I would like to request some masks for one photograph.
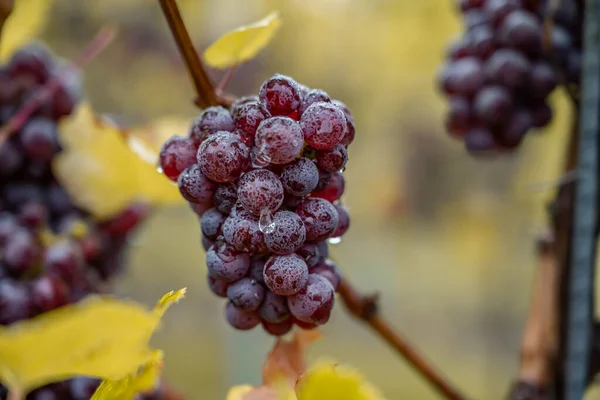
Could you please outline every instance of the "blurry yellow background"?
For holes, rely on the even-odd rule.
[[[262,81],[276,72],[290,75],[311,87],[320,88],[348,104],[355,117],[358,137],[350,149],[345,200],[352,213],[352,226],[341,244],[333,246],[333,254],[348,278],[364,291],[381,291],[383,313],[473,399],[496,399],[504,396],[517,367],[520,336],[524,324],[534,270],[534,238],[544,223],[543,205],[554,194],[554,181],[561,176],[562,149],[569,130],[570,106],[560,92],[551,99],[557,113],[551,130],[531,133],[517,153],[482,161],[468,156],[461,145],[443,132],[444,101],[435,91],[435,74],[443,59],[445,44],[462,29],[451,0],[178,0],[187,24],[199,51],[228,30],[280,9],[283,24],[273,43],[254,60],[238,68],[229,90],[236,95],[256,93]],[[259,329],[248,334],[232,331],[222,317],[224,301],[208,293],[198,220],[188,208],[158,210],[140,232],[129,254],[129,268],[115,285],[118,293],[151,304],[166,291],[187,285],[188,297],[167,315],[162,331],[154,338],[154,345],[166,351],[166,379],[193,399],[222,399],[229,385],[260,382],[260,367],[273,340]],[[194,92],[156,1],[128,0],[79,1],[57,0],[41,35],[61,57],[74,57],[103,25],[117,25],[120,34],[114,43],[85,69],[85,91],[95,109],[133,125],[170,115],[190,120],[199,113],[192,103]],[[364,327],[349,318],[339,303],[330,322],[323,330],[326,338],[312,347],[309,360],[324,355],[358,367],[389,399],[434,399],[438,396],[377,338]],[[210,70],[215,81],[224,73]]]

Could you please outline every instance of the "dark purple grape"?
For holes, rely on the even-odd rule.
[[[208,286],[212,293],[219,297],[227,298],[227,290],[230,284],[225,281],[214,277],[209,274],[208,273],[207,278]]]
[[[321,150],[317,151],[317,164],[320,169],[326,172],[332,172],[341,171],[345,166],[348,159],[348,154],[346,149],[343,145],[339,144],[328,150]]]
[[[257,151],[257,158],[260,162],[275,164],[285,164],[290,162],[296,158],[301,153],[304,143],[304,138],[302,130],[299,124],[291,118],[278,116],[265,119],[259,126],[256,132],[255,140],[255,144]]]
[[[310,270],[310,274],[315,274],[320,275],[327,279],[330,282],[336,292],[338,290],[341,279],[341,272],[339,268],[333,261],[329,260],[325,260],[324,262],[320,263],[316,266]]]
[[[41,201],[43,198],[43,193],[41,187],[33,183],[13,182],[15,183],[10,182],[2,187],[2,198],[4,206],[8,208],[12,208],[16,209],[24,203],[30,201]]]
[[[50,160],[58,150],[58,139],[56,127],[54,122],[45,118],[38,117],[30,120],[23,128],[19,136],[20,141],[24,152],[30,159],[37,160],[45,162]]]
[[[23,155],[20,149],[11,141],[7,141],[0,146],[0,175],[5,177],[10,176],[17,172],[23,164]]]
[[[51,79],[57,79],[60,83],[48,103],[42,108],[47,110],[47,115],[51,118],[56,121],[63,117],[70,115],[73,111],[75,107],[82,97],[82,81],[81,72],[72,69],[66,74],[53,72]]]
[[[484,66],[486,78],[492,83],[513,88],[523,87],[529,80],[532,67],[530,62],[521,52],[511,49],[499,49],[491,56]]]
[[[54,383],[37,388],[26,395],[25,400],[61,400],[67,398],[68,393],[66,393],[66,389],[62,383]]]
[[[25,273],[39,261],[41,254],[41,249],[34,236],[27,231],[22,229],[17,231],[15,234],[8,238],[3,250],[3,260],[12,275],[19,276]]]
[[[48,216],[48,210],[42,202],[33,201],[25,203],[20,209],[19,212],[19,217],[24,225],[31,229],[38,229],[42,227],[47,222]]]
[[[471,126],[472,118],[472,114],[471,105],[469,101],[462,97],[456,96],[451,96],[449,103],[449,109],[446,115],[445,126],[448,132],[455,136],[462,137]]]
[[[236,180],[249,165],[249,150],[237,135],[227,132],[222,131],[211,135],[201,144],[197,154],[197,161],[202,172],[210,179],[216,182],[232,182]]]
[[[314,243],[306,243],[302,246],[296,250],[296,254],[300,256],[306,263],[309,269],[313,267],[318,264],[321,258],[319,250],[318,245]]]
[[[454,39],[447,45],[446,50],[446,56],[451,60],[456,60],[473,55],[472,36],[470,35],[463,35]]]
[[[350,216],[346,208],[342,205],[336,204],[335,206],[338,216],[338,225],[336,230],[331,237],[337,238],[343,236],[349,228],[350,224]]]
[[[482,10],[479,9],[467,10],[463,15],[463,18],[465,25],[466,30],[469,31],[482,26],[487,26],[491,24],[491,19],[489,15]]]
[[[263,256],[254,256],[251,261],[250,269],[248,275],[251,278],[255,280],[260,283],[264,283],[264,277],[263,273],[265,264],[268,259]]]
[[[263,233],[260,229],[258,222],[252,219],[229,216],[224,222],[222,226],[222,230],[225,241],[234,248],[239,251],[250,252],[263,252],[265,246]]]
[[[51,213],[57,215],[61,215],[66,214],[71,211],[74,207],[69,196],[65,190],[65,189],[55,183],[50,185],[45,192],[45,201]]]
[[[328,279],[318,274],[309,274],[307,285],[297,293],[288,297],[287,300],[290,311],[295,318],[304,322],[319,325],[325,324],[329,320],[330,314],[334,304],[334,289]]]
[[[345,182],[342,172],[336,172],[331,175],[329,182],[326,187],[321,190],[316,189],[311,195],[311,197],[320,198],[333,202],[339,200],[342,196],[345,190]]]
[[[272,221],[274,228],[265,232],[264,237],[265,244],[270,251],[276,254],[291,254],[303,245],[306,235],[306,231],[303,223],[300,217],[295,213],[288,211],[279,211],[274,214]]]
[[[17,218],[13,215],[7,212],[2,212],[0,215],[0,246],[4,246],[9,238],[13,237],[20,228]]]
[[[457,0],[457,4],[460,10],[464,12],[473,9],[481,8],[485,2],[485,0]]]
[[[55,309],[68,303],[69,297],[69,288],[65,282],[55,275],[49,274],[40,277],[33,281],[31,287],[31,299],[37,313],[42,313]]]
[[[311,89],[303,98],[299,110],[301,116],[309,106],[315,103],[320,102],[330,103],[331,99],[328,94],[324,91],[319,89]]]
[[[549,124],[552,118],[552,111],[548,104],[544,103],[536,105],[531,108],[531,113],[533,120],[533,126],[536,128],[541,128]]]
[[[567,60],[566,71],[566,75],[569,82],[579,84],[581,80],[582,72],[582,56],[580,51],[571,51],[569,55]]]
[[[201,219],[201,228],[202,232],[207,238],[211,240],[215,240],[221,233],[221,228],[226,217],[215,208],[211,208],[204,213]]]
[[[218,185],[215,191],[213,199],[214,206],[221,212],[225,214],[229,214],[237,201],[237,186],[233,183],[226,183]]]
[[[240,310],[235,307],[231,301],[226,304],[225,312],[226,318],[229,324],[234,328],[238,330],[249,330],[254,328],[260,323],[260,319],[257,312],[253,311],[248,312]]]
[[[287,304],[286,297],[276,294],[271,291],[267,290],[264,295],[264,299],[258,311],[260,318],[265,322],[275,324],[280,323],[290,318],[290,312]]]
[[[310,198],[303,201],[296,211],[304,223],[306,230],[306,239],[310,241],[319,241],[327,239],[336,231],[338,224],[338,216],[335,207],[327,200],[319,198]]]
[[[465,136],[465,145],[468,151],[473,152],[480,152],[493,150],[495,146],[495,142],[492,133],[487,129],[478,127],[474,127],[474,128],[468,131]]]
[[[40,84],[44,83],[48,80],[52,66],[52,56],[47,47],[39,43],[33,43],[16,51],[8,64],[8,72],[13,78],[17,78],[25,76],[33,78],[36,84]]]
[[[181,195],[190,202],[197,203],[204,203],[209,202],[212,198],[216,189],[216,184],[205,176],[200,170],[199,164],[193,164],[182,172],[179,176],[178,181],[178,185]]]
[[[492,28],[486,25],[475,27],[470,33],[469,31],[469,40],[471,48],[471,54],[482,59],[486,59],[492,55],[496,49],[496,46],[494,32]]]
[[[474,109],[475,113],[480,120],[489,126],[499,125],[507,121],[511,114],[513,101],[510,93],[505,87],[499,86],[489,86],[482,89],[477,95],[474,102]]]
[[[307,195],[315,189],[319,180],[319,171],[314,162],[306,158],[300,158],[284,166],[280,174],[281,183],[286,192],[296,196],[303,196]]]
[[[551,47],[549,56],[553,59],[562,64],[567,58],[569,54],[573,48],[573,42],[571,36],[568,31],[559,25],[554,24],[551,31]]]
[[[494,25],[497,26],[501,24],[509,13],[513,11],[522,8],[518,0],[486,0],[484,6],[484,10],[490,17]]]
[[[44,266],[45,270],[58,276],[70,286],[77,284],[82,278],[84,274],[85,262],[81,247],[74,242],[63,240],[47,248],[44,257]]]
[[[271,323],[263,321],[261,321],[264,330],[268,333],[274,336],[282,336],[288,333],[292,328],[294,323],[290,317],[288,319],[276,324]]]
[[[515,10],[508,14],[500,26],[498,34],[501,41],[504,45],[515,48],[528,54],[537,54],[541,51],[542,45],[542,36],[543,30],[540,22],[534,14],[524,10]]]
[[[164,143],[160,151],[159,158],[160,167],[166,176],[173,181],[177,181],[180,174],[187,168],[193,165],[196,161],[196,155],[198,147],[192,139],[179,136],[173,136]]]
[[[512,148],[518,146],[529,129],[533,128],[533,120],[530,112],[523,109],[519,109],[514,112],[505,127],[501,135],[497,138],[501,145],[505,147]]]
[[[528,95],[536,99],[544,99],[557,87],[557,80],[553,69],[550,64],[543,62],[537,62],[533,64],[531,72],[531,78],[529,84],[529,88]]]
[[[273,292],[280,295],[287,296],[296,293],[306,285],[308,274],[308,268],[304,260],[295,254],[288,255],[275,255],[269,258],[265,264],[264,275],[265,285]]]
[[[338,107],[329,103],[320,102],[311,104],[302,115],[300,122],[304,138],[309,145],[316,149],[329,149],[341,142],[347,132],[347,122],[343,112]]]
[[[70,400],[86,400],[90,399],[96,390],[100,383],[100,380],[95,378],[80,376],[81,377],[76,377],[66,382],[69,391],[71,396]]]
[[[214,277],[225,281],[229,283],[234,282],[246,275],[250,266],[250,258],[248,254],[237,251],[228,246],[222,244],[211,247],[206,254],[206,263],[209,273]]]
[[[284,195],[282,183],[276,174],[266,169],[253,170],[244,174],[240,179],[238,183],[238,200],[244,209],[257,216],[266,210],[270,212],[276,211],[282,204]]]
[[[233,305],[237,308],[244,311],[256,311],[260,306],[263,300],[265,291],[264,287],[256,280],[248,277],[245,277],[229,285],[227,292],[227,296]]]
[[[236,132],[241,136],[243,141],[249,146],[254,144],[254,140],[257,129],[261,122],[272,116],[263,105],[257,101],[258,102],[249,102],[238,108],[233,116],[235,125]]]
[[[263,83],[259,91],[259,97],[261,102],[272,115],[277,116],[288,116],[299,109],[301,101],[301,96],[300,89],[296,81],[287,76],[276,74]]]
[[[466,96],[473,96],[483,85],[485,81],[485,77],[482,65],[480,61],[473,57],[465,57],[452,63],[447,66],[443,73],[442,80],[442,85],[446,93],[451,94],[458,94]]]
[[[4,278],[0,280],[0,325],[7,325],[17,321],[29,318],[32,313],[30,299],[24,284],[13,280]]]
[[[198,145],[207,137],[220,131],[234,132],[235,128],[234,121],[229,111],[225,108],[221,106],[212,106],[205,109],[193,123],[191,127],[189,137]]]

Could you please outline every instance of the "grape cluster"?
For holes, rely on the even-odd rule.
[[[208,272],[208,285],[213,293],[226,299],[225,316],[230,325],[239,330],[249,330],[260,324],[270,334],[280,336],[291,330],[294,324],[304,329],[311,329],[328,321],[334,302],[334,296],[341,279],[337,265],[328,259],[328,240],[339,240],[351,224],[348,212],[339,202],[346,186],[342,172],[348,159],[347,149],[355,135],[353,119],[347,107],[321,90],[307,88],[286,76],[276,74],[262,84],[258,96],[241,97],[229,109],[219,106],[206,108],[193,123],[188,136],[174,136],[164,144],[160,154],[160,168],[172,181],[177,181],[181,194],[199,216]]]
[[[474,152],[494,150],[510,150],[516,148],[530,129],[545,127],[552,119],[552,111],[547,102],[547,98],[557,85],[559,77],[555,71],[555,65],[566,67],[573,82],[579,78],[580,53],[572,51],[574,47],[572,31],[558,26],[553,29],[551,50],[544,46],[544,35],[543,20],[547,6],[546,2],[533,0],[460,0],[458,4],[464,18],[466,33],[447,48],[447,62],[440,71],[439,84],[442,90],[449,98],[449,110],[444,124],[451,135],[463,139],[467,150]],[[573,25],[578,17],[574,14],[568,21]],[[549,51],[556,55],[556,62],[549,56]],[[567,25],[572,29],[580,29],[580,26]]]
[[[58,89],[13,135],[0,145],[0,325],[8,325],[77,301],[88,294],[103,291],[107,280],[121,268],[128,233],[144,219],[148,211],[147,206],[135,204],[110,220],[98,221],[84,211],[75,206],[68,194],[52,173],[51,164],[53,157],[61,151],[57,122],[72,112],[80,97],[80,78],[75,73],[65,78],[58,74],[59,62],[45,47],[36,44],[19,49],[6,65],[0,66],[0,127],[4,125],[37,91],[51,79],[60,79]],[[82,377],[36,389],[27,396],[27,400],[42,399],[48,400],[59,399],[88,400],[99,382],[94,379]],[[0,398],[6,398],[6,393],[0,390]]]

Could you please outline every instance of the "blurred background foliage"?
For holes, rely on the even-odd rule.
[[[501,399],[516,371],[520,337],[525,320],[534,270],[534,239],[544,224],[544,204],[555,193],[572,108],[559,90],[552,99],[556,115],[550,129],[528,137],[518,153],[482,160],[468,156],[461,145],[443,132],[444,103],[434,88],[435,73],[443,59],[445,44],[462,29],[451,0],[179,0],[181,11],[199,51],[227,30],[258,19],[274,10],[281,10],[283,25],[273,43],[254,60],[238,68],[229,89],[236,95],[256,93],[261,82],[276,72],[288,74],[311,87],[319,87],[348,104],[356,118],[357,138],[350,150],[345,200],[353,215],[351,230],[332,252],[347,276],[363,290],[382,292],[382,312],[474,399]],[[141,231],[129,254],[130,267],[116,284],[118,293],[152,304],[163,292],[187,285],[189,297],[168,315],[162,331],[154,339],[156,346],[166,350],[166,379],[194,399],[222,399],[229,385],[260,382],[260,367],[273,340],[261,331],[238,333],[227,327],[222,317],[224,302],[207,291],[199,225],[191,210],[184,208],[158,210]],[[132,126],[165,117],[190,121],[200,112],[194,107],[192,87],[156,1],[139,0],[55,1],[42,36],[60,56],[74,57],[104,24],[119,27],[119,38],[85,70],[85,90],[94,108]],[[330,323],[323,329],[326,337],[310,349],[309,360],[328,355],[357,367],[391,399],[433,399],[437,397],[397,356],[362,326],[348,318],[340,303]],[[224,72],[210,71],[216,82]]]

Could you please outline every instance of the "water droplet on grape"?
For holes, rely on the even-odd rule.
[[[327,240],[328,243],[334,245],[338,244],[342,242],[342,237],[335,237]]]
[[[272,217],[272,215],[269,209],[267,208],[266,208],[261,211],[261,214],[259,220],[259,227],[260,231],[264,233],[269,234],[274,232],[276,227]]]

